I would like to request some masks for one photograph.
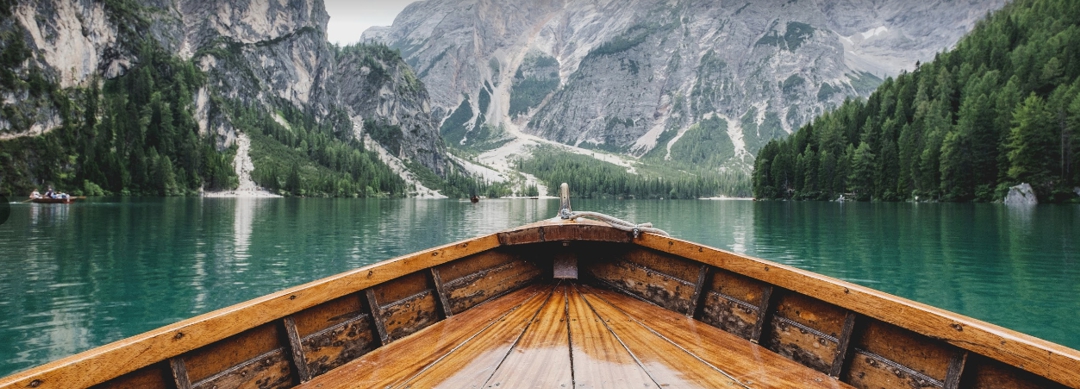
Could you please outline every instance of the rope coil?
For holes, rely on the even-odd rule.
[[[612,216],[594,212],[576,212],[571,210],[569,185],[563,182],[560,186],[560,198],[561,202],[558,217],[567,220],[575,220],[578,218],[585,217],[608,223],[610,225],[615,228],[623,231],[632,232],[635,239],[643,232],[664,236],[670,236],[667,232],[653,227],[651,223],[635,224]]]
[[[583,211],[572,211],[567,219],[572,220],[583,217],[605,222],[617,229],[625,231],[632,232],[635,238],[639,237],[640,233],[645,232],[657,235],[666,236],[670,236],[666,231],[656,228],[650,223],[635,224],[612,216],[595,212]]]

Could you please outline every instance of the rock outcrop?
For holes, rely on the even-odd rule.
[[[1021,183],[1021,184],[1011,187],[1007,195],[1004,199],[1004,203],[1007,205],[1018,205],[1022,206],[1039,204],[1032,187],[1027,183]]]
[[[69,0],[20,0],[3,3],[11,17],[0,18],[0,51],[19,45],[26,48],[27,59],[15,65],[13,72],[24,79],[34,72],[41,72],[43,81],[64,88],[86,87],[98,80],[119,77],[138,62],[143,38],[149,37],[159,47],[174,56],[195,63],[208,79],[202,89],[194,92],[193,114],[203,134],[214,134],[219,150],[234,144],[238,135],[223,103],[259,107],[271,114],[286,106],[309,114],[318,121],[329,120],[342,110],[351,118],[371,119],[402,127],[402,158],[414,159],[437,172],[445,170],[445,150],[438,138],[437,123],[432,119],[426,90],[415,77],[402,88],[402,76],[411,73],[397,57],[379,59],[391,78],[373,78],[347,53],[343,55],[327,41],[326,28],[329,17],[321,0],[250,0],[228,1],[190,0],[113,1]],[[4,105],[23,113],[17,120],[0,120],[0,137],[8,138],[39,135],[64,124],[45,97],[34,100],[26,98],[41,95],[30,85],[0,85]]]
[[[572,0],[426,0],[409,5],[389,28],[371,29],[363,38],[383,42],[399,51],[429,88],[436,112],[468,107],[469,120],[454,119],[452,131],[476,131],[486,124],[515,126],[525,132],[563,143],[642,156],[657,148],[670,149],[691,126],[714,116],[728,123],[720,136],[732,139],[729,160],[748,170],[753,154],[770,139],[787,134],[847,98],[868,95],[884,78],[912,68],[952,45],[986,13],[1003,5],[1005,1],[849,2],[771,0],[750,2],[686,2],[623,0],[594,1]]]

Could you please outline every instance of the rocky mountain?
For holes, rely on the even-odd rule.
[[[362,138],[376,130],[384,136],[372,136],[397,159],[413,160],[438,173],[446,170],[445,148],[437,133],[438,120],[432,118],[426,89],[395,52],[362,46],[339,48],[327,43],[326,28],[329,17],[321,0],[250,0],[228,1],[184,0],[39,0],[6,0],[0,3],[0,47],[5,65],[11,65],[0,88],[5,114],[0,120],[0,140],[10,141],[60,130],[70,132],[80,127],[92,128],[109,110],[87,105],[98,98],[85,98],[104,84],[104,94],[113,93],[109,82],[132,77],[131,84],[155,89],[141,74],[141,66],[152,67],[146,74],[160,74],[168,81],[175,66],[151,63],[150,57],[159,55],[178,65],[193,64],[190,91],[156,91],[166,95],[182,92],[177,105],[169,107],[170,114],[185,110],[197,126],[198,137],[209,139],[218,151],[228,153],[238,138],[263,130],[270,139],[298,151],[303,162],[296,166],[313,177],[327,177],[320,169],[344,171],[342,165],[325,154],[338,143],[363,148]],[[80,163],[49,167],[33,162],[21,168],[21,186],[58,180],[56,169],[79,177]],[[264,126],[251,126],[257,116],[271,117],[292,135],[273,134]],[[151,102],[133,100],[134,92],[122,92],[137,111]],[[247,113],[247,122],[241,124],[240,109]],[[140,138],[156,129],[142,128]],[[121,161],[145,157],[123,155]],[[75,146],[62,152],[79,153]],[[260,170],[260,160],[255,158],[255,171]],[[35,162],[40,156],[24,155]],[[158,110],[147,114],[157,119]],[[283,175],[268,180],[284,181]],[[86,136],[82,133],[63,138]]]
[[[600,149],[644,160],[701,163],[690,151],[709,153],[712,168],[749,171],[755,153],[769,140],[787,134],[850,97],[868,96],[884,79],[911,70],[952,45],[990,11],[1001,7],[1005,0],[859,1],[799,0],[742,1],[610,0],[425,0],[408,5],[389,28],[370,29],[362,39],[382,42],[398,50],[427,86],[437,113],[446,117],[441,128],[448,141],[467,147],[473,142],[486,142],[492,128],[510,134],[524,134],[580,148]],[[501,142],[508,147],[518,147],[517,142]]]

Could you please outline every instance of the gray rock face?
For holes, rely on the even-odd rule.
[[[414,160],[432,169],[438,174],[442,174],[447,165],[445,147],[437,131],[438,119],[432,116],[427,90],[408,66],[396,53],[384,46],[345,47],[338,57],[338,66],[335,84],[339,91],[340,101],[363,118],[365,126],[372,125],[397,132],[392,135],[401,139],[381,142],[389,151],[397,156]],[[373,128],[364,128],[370,132]]]
[[[1033,205],[1038,204],[1036,196],[1031,186],[1026,183],[1022,183],[1022,184],[1011,187],[1003,202],[1007,205]]]
[[[34,53],[32,61],[47,72],[47,78],[65,87],[87,86],[96,77],[110,78],[120,76],[138,60],[133,42],[124,42],[124,29],[136,29],[135,34],[152,37],[166,50],[184,59],[193,61],[208,77],[207,87],[195,93],[194,109],[201,131],[217,133],[220,148],[234,143],[236,132],[222,108],[215,105],[223,99],[263,108],[272,113],[284,103],[298,108],[320,120],[339,110],[345,110],[350,117],[375,118],[401,126],[406,134],[403,140],[402,156],[415,159],[438,172],[446,167],[424,87],[410,89],[397,88],[404,66],[398,63],[384,64],[395,77],[376,80],[364,76],[363,69],[350,65],[348,55],[340,66],[335,50],[326,40],[326,27],[329,17],[321,0],[250,0],[228,1],[192,0],[158,0],[124,3],[124,10],[111,8],[101,2],[88,0],[18,0],[12,7],[13,18],[0,20],[0,31],[24,30],[26,45]],[[61,125],[57,119],[41,113],[28,132],[0,134],[9,137],[41,133]],[[21,91],[3,91],[15,101]],[[128,11],[135,17],[122,16]],[[140,18],[143,23],[129,23]]]
[[[746,169],[754,153],[770,139],[788,133],[851,96],[866,96],[886,77],[933,58],[934,53],[949,48],[987,12],[1002,6],[1005,1],[941,0],[923,2],[743,1],[675,2],[654,0],[426,0],[409,5],[390,27],[366,32],[364,39],[376,39],[398,49],[428,87],[435,106],[451,111],[467,97],[475,118],[484,117],[489,124],[510,123],[532,134],[564,143],[608,149],[641,156],[658,147],[671,146],[692,125],[713,116],[727,120],[727,135],[735,146],[734,158]],[[558,86],[549,90],[541,81],[522,90],[521,76],[536,72],[528,58],[551,57],[557,66]],[[479,93],[492,87],[490,104],[481,110]],[[536,105],[521,109],[522,98]]]

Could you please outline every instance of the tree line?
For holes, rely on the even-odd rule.
[[[692,199],[722,195],[745,196],[750,194],[745,175],[731,170],[727,173],[697,174],[678,173],[669,175],[655,174],[635,174],[627,172],[625,168],[614,164],[600,161],[588,156],[540,148],[534,150],[532,157],[517,161],[518,170],[532,174],[545,183],[549,190],[548,195],[557,195],[558,186],[564,182],[569,184],[572,196],[586,198],[602,198],[607,197],[649,199]]]
[[[41,136],[28,136],[0,142],[0,168],[5,172],[0,191],[11,193],[28,193],[31,189],[50,186],[79,195],[127,194],[138,195],[176,195],[195,192],[200,188],[212,190],[236,187],[236,177],[232,167],[234,150],[219,151],[210,135],[200,135],[193,114],[194,91],[206,83],[205,76],[190,62],[181,60],[166,53],[146,38],[137,48],[138,62],[122,76],[106,80],[92,80],[89,87],[63,90],[54,82],[48,82],[43,92],[51,96],[51,106],[38,106],[42,112],[56,112],[61,126]]]
[[[755,197],[773,199],[834,199],[843,193],[861,200],[902,201],[999,201],[1014,184],[1031,183],[1041,201],[1065,201],[1076,197],[1071,190],[1080,183],[1080,32],[1080,9],[1071,0],[1016,0],[977,24],[954,50],[938,54],[934,60],[887,80],[866,100],[849,100],[833,111],[820,116],[785,139],[771,141],[758,153],[752,178]]]

